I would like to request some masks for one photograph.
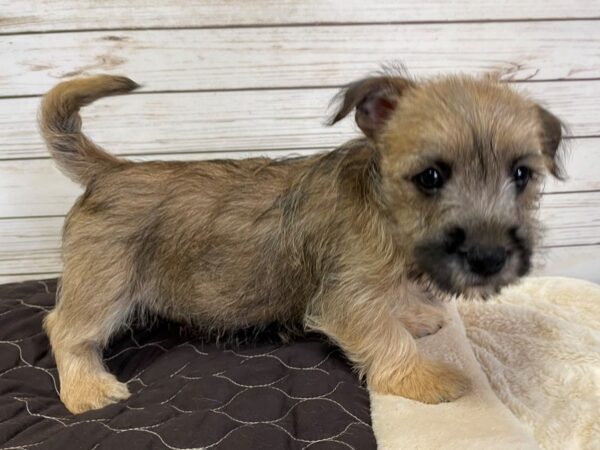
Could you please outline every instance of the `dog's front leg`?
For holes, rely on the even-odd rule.
[[[321,300],[319,308],[307,318],[307,325],[326,334],[342,348],[348,357],[355,365],[361,377],[365,377],[369,388],[379,393],[394,394],[426,403],[438,403],[453,400],[460,397],[468,390],[469,380],[457,369],[447,364],[427,359],[418,352],[414,338],[394,312],[397,296],[376,294],[368,295],[363,291],[359,297],[348,297],[340,291]]]
[[[429,293],[420,289],[418,285],[411,284],[407,284],[404,292],[398,295],[398,301],[394,302],[391,306],[394,315],[412,335],[413,337],[418,338],[433,334],[440,330],[444,325],[446,321],[446,315],[443,301],[434,297]]]

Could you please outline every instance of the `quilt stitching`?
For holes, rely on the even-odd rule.
[[[125,446],[129,450],[149,447],[176,450],[206,449],[283,448],[303,450],[315,448],[376,449],[375,439],[371,429],[368,393],[357,381],[338,350],[321,340],[309,337],[291,345],[260,343],[228,349],[219,348],[196,338],[181,337],[177,332],[128,329],[111,347],[103,359],[111,371],[127,381],[133,394],[127,401],[78,416],[70,415],[58,398],[58,377],[41,324],[44,314],[52,308],[56,287],[53,281],[39,281],[0,286],[0,393],[0,412],[0,450],[63,449],[77,439],[77,447],[95,450]],[[44,429],[44,434],[30,435],[32,429]]]

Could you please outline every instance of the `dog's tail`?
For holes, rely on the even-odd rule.
[[[109,154],[86,137],[81,130],[81,118],[79,114],[79,109],[102,97],[127,93],[139,87],[136,83],[126,77],[105,75],[91,77],[64,82],[57,85],[45,95],[41,105],[39,120],[40,129],[49,151],[61,170],[74,181],[86,186],[96,175],[124,164],[124,160]]]

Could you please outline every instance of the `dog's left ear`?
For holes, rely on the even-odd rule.
[[[560,147],[561,146],[563,125],[559,119],[547,110],[538,105],[536,107],[541,123],[541,131],[542,151],[545,157],[551,174],[557,178],[562,180],[566,177],[562,165]]]
[[[339,108],[328,124],[333,125],[349,114],[356,107],[355,120],[359,127],[367,137],[374,138],[395,110],[398,100],[405,90],[413,86],[414,82],[401,77],[385,76],[381,76],[362,79],[350,84],[339,93],[336,98],[341,98]]]

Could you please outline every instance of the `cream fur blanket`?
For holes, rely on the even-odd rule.
[[[437,405],[427,405],[402,398],[371,393],[373,427],[380,449],[600,449],[600,286],[585,281],[563,278],[530,278],[519,285],[505,290],[500,296],[487,302],[459,301],[448,304],[449,323],[436,334],[419,340],[419,347],[429,355],[452,362],[468,372],[473,382],[472,392],[455,402]]]

